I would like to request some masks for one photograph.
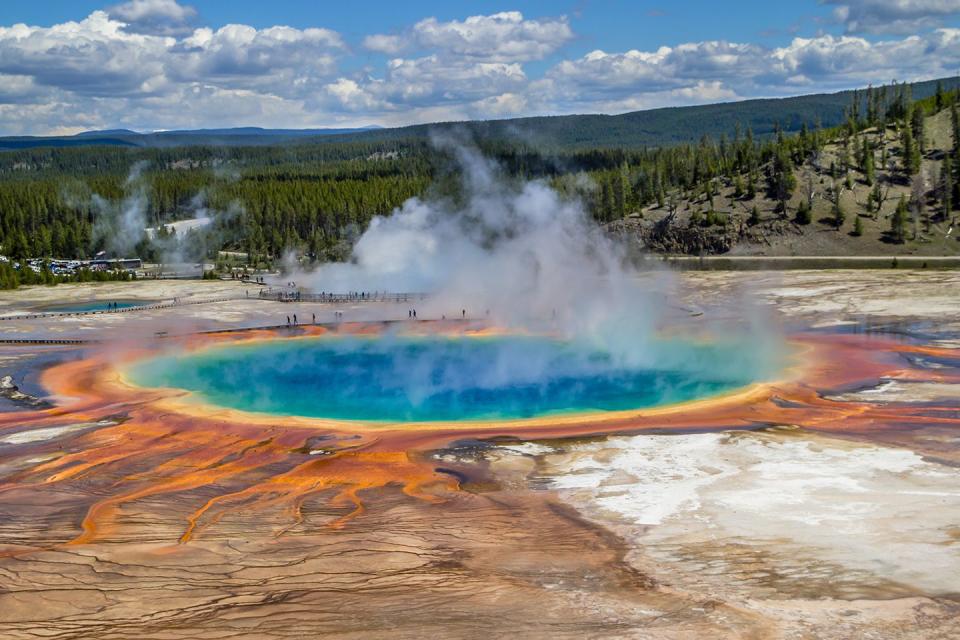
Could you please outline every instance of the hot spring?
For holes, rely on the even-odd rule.
[[[70,313],[105,311],[121,309],[128,309],[153,304],[153,301],[135,300],[91,300],[80,302],[52,305],[44,307],[40,311],[47,312]]]
[[[597,346],[545,337],[515,336],[434,336],[423,337],[375,336],[341,336],[272,340],[214,346],[197,351],[156,357],[132,365],[126,372],[128,380],[142,387],[167,387],[187,390],[203,403],[250,412],[343,420],[417,422],[532,418],[551,415],[619,411],[677,403],[721,394],[764,378],[771,372],[741,344],[659,340],[645,346],[642,355],[626,358]]]

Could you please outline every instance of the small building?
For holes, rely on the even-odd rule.
[[[123,270],[132,271],[142,269],[142,260],[139,258],[101,258],[90,261],[89,268],[96,270]]]

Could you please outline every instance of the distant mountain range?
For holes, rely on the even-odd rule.
[[[82,132],[71,136],[28,136],[0,137],[0,150],[8,150],[41,147],[114,146],[145,147],[169,147],[199,145],[223,146],[228,145],[240,146],[289,143],[304,138],[317,138],[326,136],[364,133],[380,129],[377,125],[357,128],[281,129],[268,129],[257,127],[244,127],[213,129],[179,130],[148,132],[138,132],[127,129],[114,129]]]
[[[138,132],[127,129],[120,129],[82,132],[73,137],[133,136],[158,136],[165,137],[190,136],[311,136],[353,133],[380,129],[381,127],[374,125],[364,127],[350,128],[282,129],[266,129],[258,127],[244,127],[209,129],[156,131],[148,133]]]
[[[348,129],[265,129],[254,127],[168,131],[141,133],[123,129],[86,132],[72,136],[0,138],[0,151],[38,147],[68,147],[105,145],[137,147],[282,145],[295,143],[384,142],[427,138],[431,133],[464,130],[479,138],[512,142],[523,141],[537,147],[596,148],[665,146],[696,141],[706,135],[716,139],[723,135],[732,136],[737,126],[744,132],[749,128],[757,138],[769,137],[779,125],[786,132],[798,131],[803,125],[831,127],[841,123],[853,96],[852,90],[828,94],[816,94],[776,99],[758,99],[698,106],[664,108],[613,115],[579,115],[535,117],[482,121],[447,122],[392,128],[368,127]],[[913,97],[919,99],[933,95],[939,80],[947,90],[960,86],[960,79],[953,77],[911,84]]]

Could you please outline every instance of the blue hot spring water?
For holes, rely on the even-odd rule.
[[[739,343],[697,343],[678,340],[655,341],[637,362],[630,362],[602,349],[544,337],[380,337],[330,337],[280,340],[214,347],[192,353],[162,356],[134,364],[126,373],[136,385],[151,387],[174,387],[192,391],[201,401],[235,409],[272,414],[370,421],[435,421],[524,418],[569,413],[627,410],[679,402],[715,395],[753,382],[770,373]]]
[[[47,312],[71,313],[84,312],[103,311],[132,308],[152,304],[148,301],[128,300],[120,300],[116,301],[88,301],[84,302],[54,305],[45,307],[41,310]]]

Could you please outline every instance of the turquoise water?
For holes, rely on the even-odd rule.
[[[46,312],[82,312],[105,311],[116,309],[123,309],[146,305],[151,303],[145,301],[123,300],[117,300],[115,301],[90,301],[50,306],[43,309]],[[116,306],[111,308],[111,303],[115,303]]]
[[[742,344],[711,345],[665,340],[645,348],[636,365],[620,361],[616,354],[563,341],[533,337],[462,338],[328,337],[216,347],[190,354],[164,356],[141,362],[127,372],[133,382],[141,386],[183,388],[214,405],[263,413],[352,420],[397,421],[433,421],[522,418],[572,412],[625,410],[667,404],[713,395],[751,383],[763,375]]]

